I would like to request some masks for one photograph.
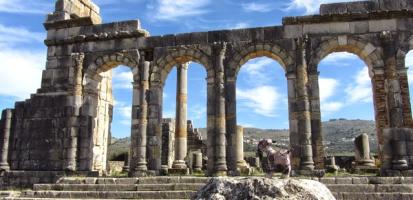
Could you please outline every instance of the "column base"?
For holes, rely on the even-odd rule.
[[[189,169],[187,168],[173,168],[168,170],[168,175],[189,175],[190,173],[189,174]]]
[[[392,163],[392,169],[395,170],[406,170],[408,169],[408,165],[406,160],[393,160]]]
[[[181,160],[175,160],[172,165],[172,169],[187,169],[187,166],[185,161]]]
[[[212,176],[217,177],[227,176],[227,171],[218,171],[214,172]]]

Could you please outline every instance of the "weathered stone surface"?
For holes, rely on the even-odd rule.
[[[295,200],[308,200],[312,199],[317,200],[335,200],[334,196],[331,193],[324,185],[316,181],[306,180],[280,179],[254,178],[214,178],[195,195],[194,199],[201,200],[205,199],[216,200],[221,200],[225,199],[229,200],[246,199],[277,199],[288,200],[286,199]]]

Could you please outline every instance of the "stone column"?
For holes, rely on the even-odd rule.
[[[297,94],[296,99],[296,110],[298,130],[299,136],[301,158],[300,163],[300,170],[313,170],[314,166],[312,149],[311,134],[311,124],[310,107],[307,84],[308,86],[307,65],[306,54],[307,50],[306,50],[308,42],[307,42],[306,37],[302,43],[302,51],[297,55],[301,56],[301,64],[298,64],[297,69],[297,80],[296,90]]]
[[[203,159],[202,154],[201,152],[194,152],[193,155],[193,171],[196,172],[202,172],[202,168],[203,164],[202,166],[203,162],[202,164]]]
[[[132,131],[131,152],[132,156],[130,162],[131,165],[130,170],[130,174],[133,176],[142,176],[146,175],[147,169],[146,153],[147,145],[147,138],[148,116],[148,108],[147,95],[149,88],[149,74],[150,62],[146,61],[145,62],[143,57],[139,67],[140,67],[141,71],[140,84],[134,82],[133,108],[132,113],[133,113],[132,120]],[[139,77],[135,77],[135,82],[139,82]]]
[[[237,128],[235,138],[234,148],[236,149],[234,157],[235,157],[237,168],[242,169],[248,167],[246,162],[244,159],[244,147],[243,143],[244,139],[244,128],[241,126],[237,126]]]
[[[227,161],[228,167],[230,171],[235,171],[237,168],[237,160],[238,162],[236,155],[238,154],[237,141],[237,129],[236,106],[236,82],[234,77],[230,77],[229,79],[227,76],[226,83],[226,113],[227,143],[227,147],[228,145],[227,154]]]
[[[214,168],[216,176],[227,175],[226,150],[226,124],[225,105],[224,72],[224,62],[226,50],[226,43],[215,46],[216,59],[215,62],[216,66],[215,69],[216,71],[215,88],[216,99],[215,104],[215,132],[216,134],[214,139],[216,143],[214,144],[215,148],[214,154],[215,154]]]
[[[67,131],[66,140],[64,145],[65,151],[65,155],[64,170],[72,171],[76,171],[78,167],[77,165],[78,143],[78,138],[79,126],[78,119],[80,115],[80,108],[82,104],[82,92],[83,68],[84,54],[74,54],[73,58],[75,62],[74,71],[71,82],[73,83],[73,87],[70,96],[68,96],[68,102],[72,105],[66,105],[73,107],[73,112],[74,110],[73,116],[69,117],[67,127]]]
[[[324,151],[322,127],[321,117],[320,104],[319,81],[319,72],[315,71],[309,73],[309,81],[310,85],[309,89],[311,117],[311,138],[314,162],[317,169],[324,169]]]
[[[374,159],[373,161],[370,157],[370,151],[368,135],[365,133],[363,133],[355,138],[354,145],[355,143],[355,157],[357,166],[367,166],[372,167],[370,166],[375,166]]]
[[[147,145],[147,153],[148,169],[153,172],[158,173],[161,168],[161,154],[162,124],[162,93],[163,91],[161,83],[157,80],[151,80],[150,84],[150,88],[148,92],[149,94],[148,114]]]
[[[215,153],[214,155],[215,149],[214,150],[215,129],[215,88],[214,90],[215,84],[214,80],[215,81],[214,77],[209,77],[206,79],[207,83],[207,159],[208,157],[207,166],[207,174],[208,176],[212,176],[214,172],[214,168],[215,164],[214,165],[215,157],[214,159]]]
[[[175,140],[175,160],[173,163],[172,168],[177,169],[186,169],[187,167],[185,161],[187,154],[187,75],[188,63],[183,64],[179,64],[177,67],[177,83],[176,106],[176,116],[175,135],[176,139]]]
[[[2,171],[6,171],[10,170],[10,167],[8,161],[9,145],[9,141],[11,130],[11,123],[13,114],[13,110],[9,109],[7,109],[2,112],[2,118],[1,122],[3,122],[2,127],[3,129],[0,136],[1,145],[0,154],[0,170]]]
[[[401,93],[403,104],[403,119],[405,127],[412,127],[413,129],[413,123],[411,106],[410,99],[410,95],[408,77],[408,68],[404,66],[401,67],[403,67],[402,69],[398,69],[397,74],[398,72],[398,78],[400,83]]]

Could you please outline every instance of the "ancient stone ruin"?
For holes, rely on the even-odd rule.
[[[135,20],[103,24],[97,6],[90,0],[57,0],[55,11],[48,16],[44,26],[47,31],[47,61],[40,88],[25,101],[16,103],[14,108],[3,111],[0,130],[0,168],[4,171],[59,171],[104,173],[107,169],[107,150],[113,105],[111,69],[121,65],[129,66],[133,74],[133,94],[130,160],[130,176],[158,175],[165,163],[176,169],[187,169],[185,159],[188,153],[187,116],[187,62],[201,63],[207,71],[207,175],[224,175],[242,165],[236,114],[236,79],[241,66],[251,59],[263,56],[279,61],[285,71],[288,87],[290,145],[294,150],[292,157],[293,168],[298,174],[318,169],[324,169],[324,148],[322,142],[318,62],[332,52],[349,52],[357,55],[367,64],[372,83],[375,117],[379,145],[382,175],[413,175],[413,126],[405,55],[413,46],[413,0],[378,0],[322,5],[318,15],[298,17],[285,17],[281,26],[189,33],[173,35],[152,36],[140,26],[139,21]],[[174,66],[178,68],[177,108],[174,131],[175,135],[167,138],[174,140],[173,160],[164,157],[171,154],[164,152],[162,101],[163,89],[167,75]]]

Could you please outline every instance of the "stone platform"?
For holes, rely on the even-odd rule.
[[[82,177],[73,177],[61,178],[54,183],[42,184],[34,184],[31,190],[20,192],[14,192],[1,191],[1,199],[18,200],[41,199],[142,199],[189,199],[202,187],[211,179],[204,177],[157,177],[135,178],[104,178]],[[395,200],[405,200],[413,199],[413,178],[402,177],[326,177],[324,178],[312,178],[312,180],[319,181],[327,186],[338,200],[374,200],[378,199]]]

